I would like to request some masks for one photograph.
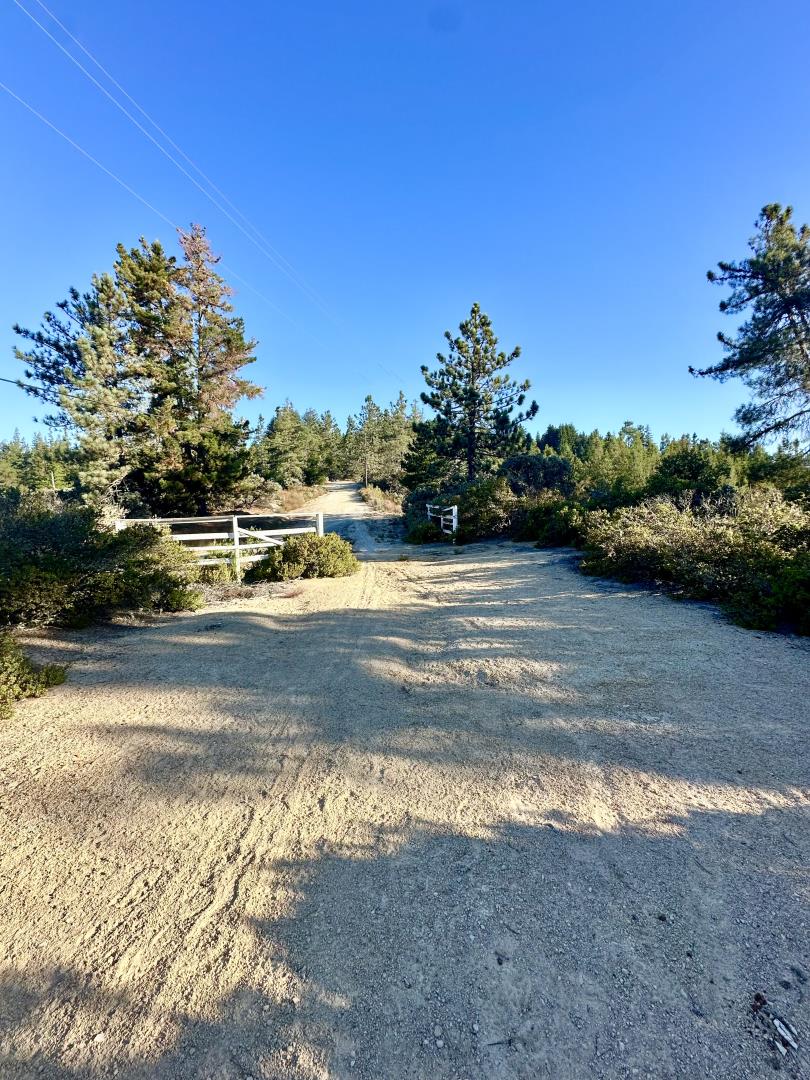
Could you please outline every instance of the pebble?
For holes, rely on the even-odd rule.
[[[439,1049],[443,1048],[444,1044],[444,1043],[443,1039],[437,1037],[436,1042],[436,1047]]]
[[[437,1025],[434,1028],[434,1035],[437,1039],[438,1038],[442,1035],[442,1030],[441,1026]]]
[[[106,1036],[104,1032],[99,1032],[94,1036],[93,1041],[96,1044],[100,1044],[105,1040]]]

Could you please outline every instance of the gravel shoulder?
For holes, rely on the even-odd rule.
[[[579,576],[568,553],[509,543],[419,549],[376,540],[381,526],[350,485],[335,485],[316,506],[362,553],[362,571],[348,579],[294,583],[270,596],[237,599],[188,615],[34,640],[41,656],[71,662],[68,682],[41,699],[22,703],[0,733],[0,1077],[64,1080],[173,1078],[322,1080],[663,1078],[810,1077],[809,741],[810,653],[807,642],[733,627],[711,609]],[[778,1055],[750,1011],[757,991],[800,1032],[799,1054]]]

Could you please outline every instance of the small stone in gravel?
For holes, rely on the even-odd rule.
[[[479,1032],[479,1027],[478,1023],[473,1023],[472,1026],[472,1030],[475,1034]]]
[[[437,1039],[438,1038],[442,1035],[442,1030],[441,1026],[437,1025],[434,1028],[434,1035]]]
[[[104,1032],[98,1032],[94,1037],[93,1042],[96,1044],[100,1044],[105,1040],[106,1036]]]
[[[444,1043],[443,1039],[439,1038],[437,1039],[436,1040],[436,1047],[439,1049],[443,1048],[444,1044]]]

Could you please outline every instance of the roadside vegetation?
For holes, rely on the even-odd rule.
[[[490,318],[475,303],[455,335],[448,331],[435,368],[422,367],[426,388],[417,405],[401,394],[386,408],[369,396],[342,427],[330,412],[299,411],[287,400],[253,427],[237,415],[238,403],[263,391],[245,375],[256,354],[200,225],[179,233],[180,258],[168,255],[159,242],[117,247],[111,269],[46,312],[38,329],[16,328],[24,374],[19,384],[45,408],[45,434],[28,441],[15,434],[0,445],[0,627],[5,627],[3,663],[26,692],[44,688],[55,675],[26,669],[8,632],[16,626],[83,625],[123,609],[175,611],[200,605],[199,582],[228,579],[229,568],[197,568],[193,554],[150,525],[114,530],[115,517],[202,515],[251,507],[290,513],[324,492],[329,479],[356,479],[369,506],[391,515],[402,509],[411,543],[448,540],[425,516],[426,503],[458,504],[460,542],[502,537],[581,548],[584,572],[659,585],[676,595],[717,601],[742,624],[807,633],[810,604],[810,229],[793,225],[790,209],[773,204],[762,209],[747,259],[720,263],[708,280],[731,289],[719,308],[739,321],[734,335],[718,334],[724,356],[718,363],[691,371],[697,377],[742,380],[751,394],[734,415],[741,433],[711,441],[690,435],[654,437],[648,427],[627,421],[616,432],[581,431],[571,424],[550,425],[538,435],[526,428],[539,412],[528,381],[511,377],[521,349],[500,350]],[[335,536],[294,538],[246,573],[248,581],[351,574],[358,566],[349,547]],[[3,692],[6,709],[15,693],[7,679]]]
[[[679,596],[717,601],[743,625],[809,633],[810,595],[810,228],[793,226],[790,209],[773,205],[763,208],[746,260],[720,263],[708,280],[732,288],[719,309],[736,317],[749,313],[734,335],[718,334],[726,358],[692,374],[720,379],[741,377],[752,397],[734,414],[742,434],[710,441],[687,435],[655,440],[648,428],[627,421],[617,433],[583,432],[568,424],[552,425],[533,439],[525,429],[521,408],[529,384],[513,382],[503,371],[519,354],[499,352],[490,323],[475,306],[456,337],[446,334],[451,349],[436,372],[424,371],[429,390],[422,397],[436,415],[418,424],[402,469],[409,491],[403,505],[412,543],[447,541],[425,518],[426,503],[455,503],[459,509],[458,542],[497,537],[533,540],[541,546],[573,545],[584,550],[583,571],[659,585]]]
[[[38,627],[54,624],[74,626],[86,625],[121,609],[164,610],[192,609],[199,605],[199,594],[194,588],[197,575],[196,561],[189,550],[172,541],[167,532],[147,525],[134,525],[117,533],[106,526],[99,511],[89,507],[63,503],[58,497],[30,495],[22,496],[6,496],[0,503],[0,625]]]
[[[54,686],[64,682],[66,669],[57,665],[37,665],[25,656],[17,643],[10,633],[0,631],[0,720],[7,719],[11,716],[13,703],[25,698],[38,697]]]
[[[400,514],[402,507],[402,496],[395,488],[384,491],[379,487],[373,484],[362,487],[360,493],[365,502],[376,512],[392,514]]]
[[[359,568],[359,563],[352,550],[351,544],[334,533],[329,533],[323,536],[307,535],[290,537],[282,547],[272,550],[267,557],[252,564],[246,572],[244,580],[249,583],[263,581],[286,581],[300,578],[341,577],[355,573]]]

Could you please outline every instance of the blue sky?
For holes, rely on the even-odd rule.
[[[719,290],[706,284],[704,272],[720,258],[741,257],[760,206],[773,200],[792,204],[800,221],[810,220],[810,66],[806,63],[810,10],[806,3],[587,2],[565,5],[507,0],[310,3],[175,1],[43,0],[51,10],[283,255],[305,287],[280,270],[106,99],[11,0],[0,3],[0,79],[174,223],[203,222],[228,268],[241,276],[235,303],[260,345],[253,376],[267,391],[244,415],[268,414],[284,399],[346,417],[370,391],[380,402],[422,390],[420,371],[477,299],[491,316],[503,347],[524,349],[514,374],[531,378],[540,409],[536,427],[569,419],[582,428],[617,428],[627,418],[650,424],[656,434],[726,431],[745,388],[693,380],[686,367],[718,359]],[[3,217],[0,292],[0,376],[17,377],[11,323],[36,324],[43,310],[111,264],[115,242],[135,243],[140,234],[173,245],[172,228],[7,95],[0,92],[0,121],[5,157],[0,183]],[[0,437],[16,426],[30,433],[36,403],[0,382]],[[104,78],[34,0],[20,1],[103,82]]]

